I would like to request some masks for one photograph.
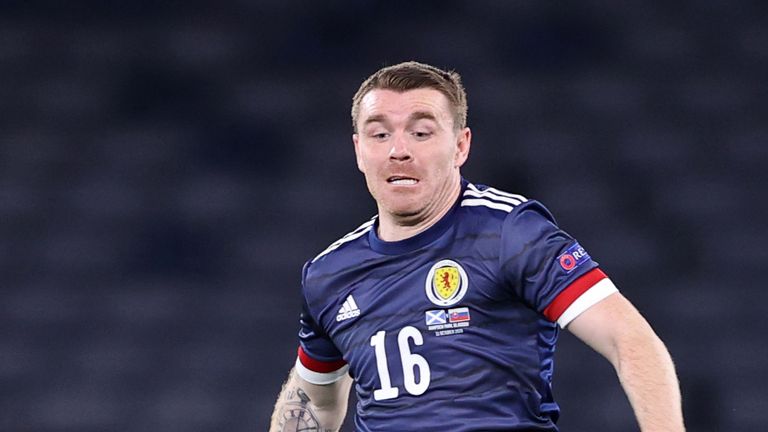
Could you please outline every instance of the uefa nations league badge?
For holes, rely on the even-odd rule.
[[[425,289],[428,299],[434,304],[444,308],[425,311],[425,322],[429,331],[435,331],[435,336],[440,336],[463,333],[463,328],[469,327],[470,321],[470,312],[468,307],[446,308],[456,304],[464,297],[468,288],[468,279],[465,270],[456,262],[452,260],[442,260],[431,267],[425,282]]]
[[[576,242],[557,258],[559,264],[566,273],[570,273],[582,264],[586,262],[591,258],[584,248],[577,242]]]

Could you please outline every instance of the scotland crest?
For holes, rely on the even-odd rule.
[[[426,294],[430,301],[436,305],[441,306],[450,306],[459,302],[465,296],[468,286],[468,280],[466,272],[457,262],[450,260],[442,260],[432,266],[427,276],[425,286]]]

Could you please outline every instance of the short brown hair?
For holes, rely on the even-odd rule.
[[[446,96],[454,112],[454,128],[458,130],[466,127],[467,115],[468,110],[466,93],[461,81],[460,75],[454,71],[445,71],[433,66],[413,61],[409,61],[380,69],[364,81],[354,96],[351,111],[353,130],[357,133],[357,124],[361,101],[366,94],[375,89],[385,89],[400,92],[423,88],[431,88],[439,91]]]

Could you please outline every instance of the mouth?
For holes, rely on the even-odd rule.
[[[398,175],[394,175],[387,178],[387,183],[394,185],[401,185],[405,186],[418,184],[419,180],[411,177]]]

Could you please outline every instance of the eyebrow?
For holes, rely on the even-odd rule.
[[[417,111],[408,116],[408,122],[410,123],[415,121],[424,119],[433,121],[438,122],[436,116],[432,113],[428,111]],[[366,125],[377,122],[382,123],[387,123],[387,119],[385,115],[381,114],[374,114],[366,119],[363,124]]]
[[[369,124],[378,122],[381,123],[386,123],[386,118],[384,115],[380,114],[376,114],[369,117],[364,121],[364,126]]]
[[[409,122],[411,122],[424,119],[429,120],[436,122],[438,121],[436,117],[433,113],[426,111],[416,111],[409,116]]]

